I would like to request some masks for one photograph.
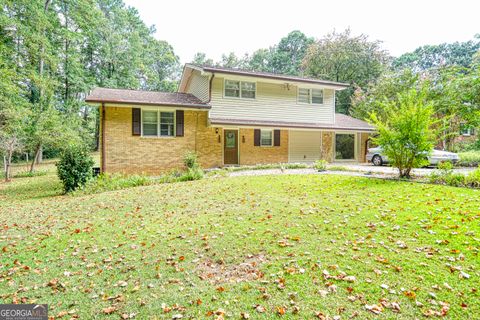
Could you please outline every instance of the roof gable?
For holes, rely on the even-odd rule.
[[[169,106],[178,106],[201,109],[209,109],[210,107],[209,103],[204,103],[199,99],[193,95],[188,93],[176,93],[152,91],[133,90],[125,89],[96,88],[86,97],[85,101],[91,103],[112,103],[125,104],[146,105]]]
[[[331,81],[308,78],[303,77],[279,74],[267,72],[262,72],[238,69],[198,65],[194,64],[185,64],[179,88],[180,92],[184,89],[187,79],[191,74],[193,70],[197,70],[202,73],[211,74],[219,74],[240,76],[256,78],[262,78],[268,80],[298,83],[302,83],[325,86],[337,90],[341,90],[347,88],[349,84]]]

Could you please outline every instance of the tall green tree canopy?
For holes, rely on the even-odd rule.
[[[480,69],[474,65],[470,69],[456,66],[429,69],[420,73],[407,69],[385,73],[375,82],[368,85],[365,89],[357,88],[352,98],[351,114],[361,119],[369,119],[371,113],[375,113],[380,120],[387,121],[388,115],[384,107],[385,101],[398,101],[399,96],[413,89],[422,90],[425,94],[425,99],[433,108],[432,116],[436,118],[437,136],[437,142],[443,149],[454,149],[453,140],[459,135],[460,127],[464,125],[475,127],[480,126],[480,101],[478,94],[480,87]]]
[[[340,82],[345,82],[351,84],[351,87],[342,91],[337,94],[336,107],[337,111],[343,113],[349,113],[351,105],[350,99],[354,91],[354,86],[365,87],[371,82],[375,80],[384,72],[388,65],[389,60],[389,56],[386,51],[382,49],[380,41],[370,41],[366,35],[353,36],[350,30],[348,29],[340,33],[333,32],[322,38],[309,47],[306,55],[303,61],[303,65],[306,75],[311,77]]]
[[[427,45],[419,47],[412,52],[406,53],[393,60],[392,64],[393,68],[397,69],[408,68],[417,71],[425,70],[438,67],[447,66],[451,66],[470,67],[472,63],[474,55],[480,50],[480,35],[479,35],[473,40],[464,42],[444,43],[437,45]]]
[[[141,19],[136,9],[125,6],[122,0],[2,0],[0,8],[0,74],[0,111],[4,127],[14,120],[6,116],[11,106],[27,108],[21,114],[26,150],[40,156],[43,149],[54,149],[63,144],[57,143],[75,135],[90,144],[95,139],[98,126],[97,111],[83,103],[84,96],[95,86],[136,89],[175,91],[179,69],[179,60],[169,43],[154,38],[155,28],[147,26]]]

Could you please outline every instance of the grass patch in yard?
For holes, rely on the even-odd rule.
[[[479,190],[332,175],[284,175],[205,179],[197,181],[144,186],[105,193],[80,196],[52,196],[61,193],[61,186],[53,174],[39,177],[19,179],[9,184],[0,184],[0,299],[3,303],[20,302],[48,303],[51,316],[72,312],[68,317],[117,319],[134,313],[137,319],[170,318],[179,313],[185,318],[213,319],[216,312],[237,320],[243,311],[253,319],[276,318],[285,311],[283,318],[294,319],[313,318],[317,312],[332,317],[339,314],[343,320],[355,315],[360,319],[394,318],[399,319],[423,318],[423,314],[444,314],[453,319],[474,319],[479,313],[480,233]]]

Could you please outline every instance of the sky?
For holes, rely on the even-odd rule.
[[[157,31],[155,37],[171,44],[182,63],[190,62],[196,52],[203,52],[215,61],[220,60],[222,54],[232,52],[240,56],[246,53],[251,53],[260,48],[267,48],[277,43],[292,30],[299,30],[307,35],[318,39],[332,31],[342,31],[349,27],[354,35],[367,34],[370,40],[379,40],[383,42],[383,48],[395,56],[412,51],[421,45],[470,40],[480,32],[480,1],[476,0],[435,1],[425,0],[333,0],[329,1],[319,0],[222,0],[123,0],[128,5],[136,8],[147,25],[155,25]]]

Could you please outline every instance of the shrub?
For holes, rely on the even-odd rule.
[[[94,162],[85,147],[77,146],[70,146],[62,151],[59,162],[57,164],[57,172],[58,176],[62,182],[65,192],[70,192],[80,187],[85,185],[92,175],[92,169]]]
[[[328,162],[327,161],[322,159],[323,160],[316,160],[314,164],[314,168],[319,171],[324,171],[328,168],[327,167]]]
[[[478,188],[480,188],[480,168],[477,168],[477,169],[469,173],[465,180],[466,180],[466,184],[471,187]]]
[[[384,153],[389,159],[392,165],[398,169],[400,178],[410,178],[411,170],[416,167],[421,167],[427,163],[426,156],[433,148],[434,135],[431,128],[433,124],[433,108],[432,104],[427,102],[425,92],[417,92],[414,88],[409,91],[398,95],[398,102],[391,100],[386,100],[383,104],[383,109],[386,117],[379,117],[375,113],[371,114],[371,120],[375,125],[379,135],[372,139],[375,143],[382,147]]]
[[[184,157],[184,163],[187,168],[187,171],[181,175],[178,179],[180,181],[189,181],[202,179],[204,174],[203,170],[201,169],[199,164],[198,163],[198,158],[197,154],[193,152],[188,152]]]
[[[443,161],[439,163],[438,162],[437,168],[445,173],[451,173],[453,169],[453,164],[449,161]]]
[[[467,152],[463,152],[459,153],[459,157],[460,159],[458,163],[459,166],[474,167],[479,166],[480,164],[480,151],[469,151]]]
[[[188,181],[199,180],[203,178],[204,174],[202,169],[198,167],[194,167],[196,168],[188,168],[186,172],[181,175],[178,179],[178,181]]]
[[[183,161],[184,161],[184,165],[188,168],[192,169],[198,167],[199,167],[198,161],[198,157],[196,153],[194,152],[187,152],[189,153],[185,154]]]
[[[447,174],[445,177],[445,184],[450,186],[461,187],[466,185],[466,177],[464,174],[458,173],[452,173],[454,172]]]
[[[148,177],[143,175],[132,175],[128,176],[120,174],[113,174],[103,173],[98,176],[94,178],[89,180],[81,190],[80,193],[85,194],[89,194],[123,189],[131,187],[142,186],[152,184],[152,180]]]
[[[303,169],[308,168],[308,166],[307,164],[299,163],[285,163],[285,164],[281,166],[285,169]]]

